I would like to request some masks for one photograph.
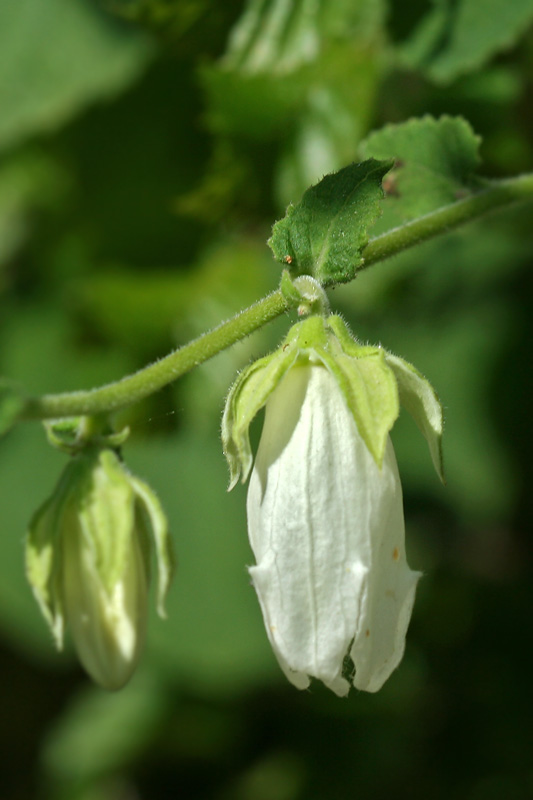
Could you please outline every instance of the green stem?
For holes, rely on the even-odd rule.
[[[253,332],[297,304],[296,300],[277,290],[222,324],[156,362],[121,380],[93,390],[69,393],[45,395],[27,399],[20,419],[44,419],[105,413],[139,401]],[[505,206],[512,202],[533,198],[533,173],[490,183],[474,194],[370,240],[363,252],[364,260],[363,269],[419,243],[482,216],[490,210]]]
[[[474,194],[389,231],[382,235],[370,240],[363,252],[364,263],[360,269],[364,269],[379,261],[383,260],[419,243],[446,232],[462,224],[480,217],[486,213],[514,202],[533,198],[533,174],[526,174],[513,178],[491,182]]]
[[[21,418],[26,419],[50,419],[69,416],[88,415],[110,412],[143,399],[228,347],[242,339],[290,308],[293,304],[279,290],[274,292],[220,325],[154,363],[131,375],[97,389],[58,394],[50,394],[27,399]]]

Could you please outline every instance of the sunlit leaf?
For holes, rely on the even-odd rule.
[[[382,159],[395,158],[395,164],[383,183],[387,197],[383,204],[383,216],[376,226],[375,233],[394,227],[468,195],[471,190],[473,174],[479,163],[478,151],[480,139],[473,131],[469,123],[464,118],[443,116],[438,120],[428,115],[395,125],[388,125],[372,134],[361,144],[360,151],[363,156]]]
[[[306,191],[298,205],[288,207],[285,217],[274,225],[269,244],[277,260],[290,266],[290,270],[297,274],[310,274],[324,284],[349,281],[363,260],[360,252],[368,240],[368,230],[380,215],[383,192],[381,184],[383,176],[390,168],[392,162],[370,159],[362,163],[349,165],[338,172],[326,176],[317,184]]]

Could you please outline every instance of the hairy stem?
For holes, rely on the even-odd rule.
[[[250,334],[297,304],[279,290],[274,292],[220,325],[154,363],[118,381],[93,390],[58,394],[50,394],[27,399],[20,419],[42,419],[106,413],[141,400]],[[430,238],[445,233],[449,230],[512,202],[533,198],[533,173],[489,183],[475,193],[370,240],[363,252],[364,260],[363,269]]]
[[[513,178],[491,182],[475,193],[450,205],[442,207],[417,219],[389,231],[382,235],[370,240],[363,252],[364,262],[359,271],[379,261],[383,260],[419,243],[449,231],[454,228],[482,216],[486,213],[514,202],[533,198],[533,174],[527,174]]]

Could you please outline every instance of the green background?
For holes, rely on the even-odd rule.
[[[403,663],[378,694],[337,699],[317,683],[301,694],[285,681],[267,644],[259,608],[245,568],[253,559],[246,539],[245,487],[226,494],[228,475],[218,436],[224,396],[237,370],[278,343],[295,315],[277,321],[120,417],[133,431],[123,453],[128,466],[156,490],[168,513],[179,563],[165,623],[152,614],[148,644],[137,674],[125,690],[112,696],[90,685],[69,649],[58,656],[23,575],[23,541],[28,519],[54,486],[66,458],[49,448],[40,424],[23,423],[0,442],[0,737],[2,800],[196,800],[325,800],[406,798],[520,800],[533,796],[531,463],[531,205],[506,210],[374,267],[329,295],[361,340],[381,344],[414,364],[433,383],[445,407],[445,489],[435,476],[425,444],[410,419],[400,418],[393,435],[403,482],[410,566],[423,571]],[[33,394],[91,387],[125,375],[241,309],[278,285],[280,268],[265,245],[272,225],[312,182],[369,152],[360,144],[370,131],[426,114],[464,116],[481,137],[482,174],[495,178],[533,169],[533,1],[479,0],[397,2],[350,0],[110,0],[100,3],[82,0],[0,2],[0,372]],[[421,193],[436,190],[430,171],[421,177]]]

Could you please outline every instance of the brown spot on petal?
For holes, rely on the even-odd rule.
[[[368,629],[366,629],[365,636],[368,638],[370,635],[370,630]]]
[[[398,548],[395,547],[393,551],[393,559],[396,561],[398,561],[399,557],[399,553]]]

